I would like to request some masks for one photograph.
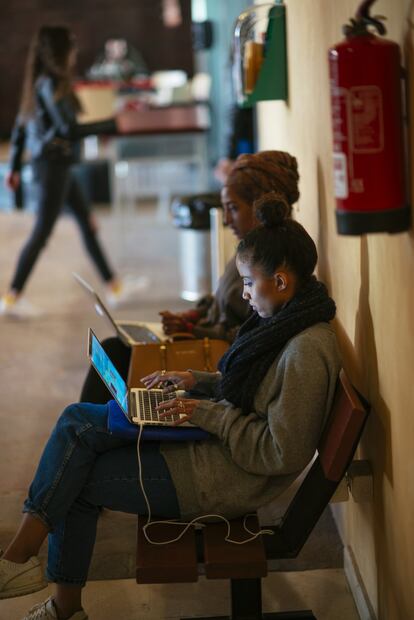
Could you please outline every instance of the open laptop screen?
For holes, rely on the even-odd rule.
[[[128,417],[128,391],[126,383],[117,370],[100,343],[93,331],[89,328],[89,340],[88,355],[92,364],[123,411]]]

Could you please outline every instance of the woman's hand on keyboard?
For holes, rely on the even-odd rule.
[[[177,390],[183,390],[188,391],[195,385],[195,379],[191,371],[156,371],[140,379],[147,389],[156,388],[163,388],[166,393],[171,393]]]
[[[184,318],[182,314],[175,314],[168,311],[159,312],[161,318],[163,330],[166,335],[170,335],[179,332],[190,332],[192,327],[188,323]]]
[[[192,420],[191,418],[195,409],[201,401],[200,400],[181,398],[174,398],[174,399],[162,402],[156,409],[160,413],[159,418],[161,419],[165,418],[169,419],[171,416],[173,426],[179,425]]]

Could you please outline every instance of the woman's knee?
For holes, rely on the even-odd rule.
[[[77,435],[87,429],[93,427],[102,428],[106,428],[107,422],[107,406],[88,403],[73,403],[65,408],[61,414],[57,422],[56,427],[56,432],[72,432]]]
[[[121,342],[119,338],[115,336],[111,336],[113,337],[109,337],[102,340],[102,345],[104,349],[108,352],[111,348],[116,347],[117,347],[120,342]]]
[[[119,372],[125,378],[128,372],[129,365],[131,353],[131,348],[125,345],[119,337],[112,337],[104,340],[102,344],[104,349]]]
[[[37,250],[41,250],[45,248],[50,237],[53,227],[50,226],[46,227],[35,227],[28,241],[28,245],[36,249]]]

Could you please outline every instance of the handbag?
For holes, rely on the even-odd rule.
[[[230,345],[226,340],[204,338],[202,339],[192,339],[158,343],[139,343],[132,346],[128,377],[128,387],[145,387],[139,379],[157,370],[176,371],[185,371],[189,369],[211,372],[216,372],[218,362]]]

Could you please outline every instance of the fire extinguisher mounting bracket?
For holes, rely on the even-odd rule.
[[[369,233],[379,233],[384,232],[392,234],[403,232],[410,228],[411,218],[411,208],[408,206],[401,208],[388,211],[353,212],[337,209],[336,214],[337,230],[340,235],[361,235]]]

